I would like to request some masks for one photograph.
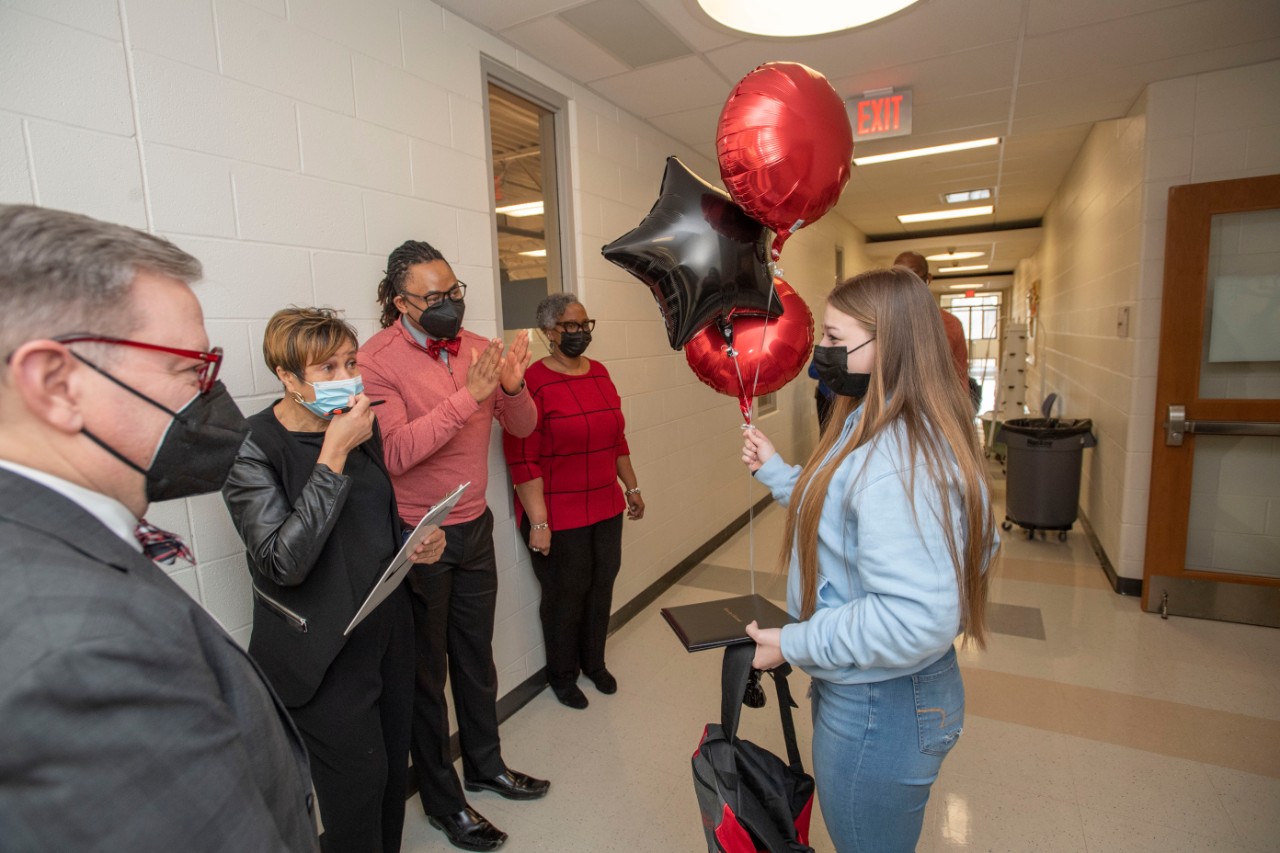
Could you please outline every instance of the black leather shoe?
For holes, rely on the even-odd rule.
[[[552,687],[553,691],[559,702],[571,708],[578,709],[584,709],[588,707],[589,703],[587,698],[583,692],[575,685],[571,685],[562,688]]]
[[[498,829],[484,817],[469,806],[456,814],[439,817],[428,816],[428,820],[431,825],[445,833],[452,846],[471,851],[492,851],[502,846],[507,839],[507,834]]]
[[[530,800],[545,797],[551,783],[508,768],[505,772],[491,779],[485,780],[467,780],[464,785],[466,790],[472,792],[483,790],[491,791],[511,800]]]
[[[599,692],[608,695],[613,694],[617,692],[618,686],[616,679],[607,669],[603,669],[593,674],[588,672],[588,677],[595,685]]]

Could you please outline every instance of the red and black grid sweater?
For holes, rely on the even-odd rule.
[[[583,375],[569,375],[556,372],[537,361],[526,372],[524,382],[537,407],[537,423],[532,433],[521,439],[504,432],[504,451],[515,486],[541,477],[551,531],[584,527],[620,514],[627,506],[618,480],[617,458],[629,455],[620,397],[603,364],[589,360],[589,370]],[[523,522],[524,510],[516,496],[517,525]]]

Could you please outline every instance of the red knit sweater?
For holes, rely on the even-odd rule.
[[[504,449],[514,485],[541,477],[551,531],[584,527],[620,514],[626,505],[618,480],[617,458],[629,455],[620,397],[603,364],[590,360],[588,372],[577,376],[555,372],[538,361],[526,373],[526,385],[537,406],[537,425],[526,437],[504,434]],[[516,498],[517,523],[523,519],[524,510]]]
[[[472,362],[472,350],[478,354],[489,343],[485,338],[464,330],[460,333],[461,348],[448,364],[431,356],[404,328],[399,321],[372,336],[359,350],[358,360],[366,393],[371,399],[387,401],[375,410],[382,432],[386,467],[390,473],[402,519],[409,524],[416,524],[428,509],[463,481],[472,483],[449,515],[446,524],[457,524],[478,518],[485,509],[492,418],[496,418],[506,431],[525,436],[536,425],[537,411],[526,387],[514,395],[507,395],[500,386],[483,403],[477,404],[466,387],[466,373]]]

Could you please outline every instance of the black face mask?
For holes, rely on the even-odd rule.
[[[148,468],[144,470],[86,429],[81,430],[90,439],[122,462],[146,477],[146,495],[148,502],[171,500],[220,490],[249,431],[248,424],[221,381],[216,382],[207,394],[199,394],[176,413],[98,368],[93,368],[138,397],[172,416],[172,421],[162,437]]]
[[[813,361],[820,380],[836,394],[857,398],[866,396],[871,376],[866,373],[850,373],[847,368],[849,351],[846,347],[831,347],[818,345],[814,347]]]
[[[580,331],[578,332],[561,332],[558,348],[565,356],[572,358],[579,357],[586,351],[592,340],[591,332]]]
[[[423,310],[418,319],[418,323],[427,334],[433,338],[448,340],[456,337],[460,332],[465,311],[465,301],[454,301],[447,298],[435,306]]]

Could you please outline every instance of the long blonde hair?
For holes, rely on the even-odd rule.
[[[915,496],[915,459],[923,460],[925,474],[941,499],[940,517],[933,520],[943,527],[959,590],[961,624],[966,640],[985,647],[986,570],[994,539],[994,518],[988,501],[989,483],[974,431],[968,389],[958,381],[938,308],[923,283],[906,269],[866,271],[838,285],[828,297],[828,305],[852,317],[876,338],[875,353],[868,391],[861,401],[840,395],[835,402],[828,427],[799,475],[787,516],[783,550],[784,565],[789,561],[792,542],[796,543],[801,581],[802,618],[809,618],[816,609],[818,528],[824,502],[838,466],[856,449],[872,441],[897,420],[902,422],[906,437],[906,493]],[[843,445],[839,446],[843,423],[859,403],[863,414]],[[952,486],[959,486],[963,526],[957,530],[950,522],[953,512]]]

